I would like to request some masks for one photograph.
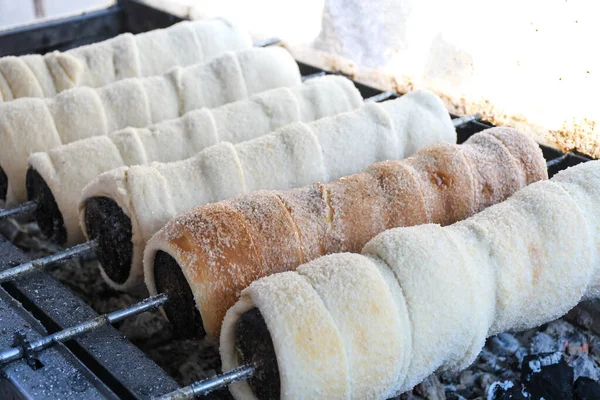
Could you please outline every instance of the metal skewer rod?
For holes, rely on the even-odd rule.
[[[458,127],[466,124],[473,121],[480,120],[483,116],[479,113],[475,113],[477,114],[464,116],[462,117],[456,118],[452,120],[454,127]]]
[[[193,383],[189,386],[179,389],[156,398],[153,400],[181,400],[192,399],[200,395],[205,395],[215,390],[226,386],[232,383],[249,378],[253,375],[256,369],[256,364],[249,364],[234,369],[220,375]]]
[[[281,39],[279,38],[270,38],[254,43],[253,46],[256,47],[266,47],[277,44],[281,42]]]
[[[36,209],[37,205],[37,201],[28,201],[16,207],[5,209],[0,210],[0,219],[8,218],[10,217],[28,214]]]
[[[564,160],[565,160],[569,153],[566,153],[561,156],[557,158],[551,160],[546,163],[547,168],[550,168],[560,163]]]
[[[365,103],[377,102],[386,100],[390,98],[398,95],[398,93],[394,91],[387,91],[368,98],[364,100],[364,104]]]
[[[12,348],[0,353],[0,365],[23,358],[27,353],[37,352],[47,348],[58,342],[64,342],[86,333],[107,325],[115,323],[124,319],[158,307],[165,303],[168,299],[166,294],[158,294],[160,295],[150,297],[140,302],[126,308],[109,313],[101,315],[93,319],[76,325],[57,332],[30,343],[25,346]]]
[[[325,71],[321,71],[319,72],[307,75],[301,77],[302,82],[304,82],[310,79],[316,78],[319,77],[327,75]]]
[[[0,271],[0,283],[18,278],[25,275],[42,269],[51,264],[68,260],[78,256],[90,253],[96,250],[98,246],[98,241],[95,239],[72,247],[63,251],[53,254],[49,256],[26,262],[17,266]]]

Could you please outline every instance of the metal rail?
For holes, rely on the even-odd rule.
[[[196,382],[190,385],[159,397],[153,398],[156,400],[184,400],[196,398],[196,396],[205,395],[215,390],[226,386],[237,381],[244,380],[252,376],[256,369],[256,364],[249,364],[234,369],[220,375]]]
[[[394,91],[386,91],[374,96],[368,98],[364,100],[365,103],[378,102],[386,100],[398,95],[398,93]]]
[[[37,201],[28,201],[20,205],[12,208],[4,209],[0,210],[0,219],[1,219],[23,215],[33,212],[37,207]]]
[[[44,337],[33,342],[25,343],[20,347],[14,347],[0,353],[0,365],[9,363],[40,351],[49,347],[58,342],[64,342],[88,332],[93,331],[103,326],[115,323],[124,319],[158,307],[165,303],[168,299],[165,294],[161,294],[146,299],[129,307],[106,314],[101,315],[93,319]]]
[[[324,76],[327,74],[323,71],[321,71],[319,72],[307,75],[301,77],[302,82],[304,82],[310,79],[316,78],[319,77]]]
[[[256,47],[266,47],[270,46],[275,45],[281,42],[281,39],[277,38],[270,38],[254,43],[253,46]]]
[[[95,251],[98,247],[98,243],[96,239],[72,247],[63,251],[41,258],[23,263],[17,266],[0,271],[0,283],[15,279],[20,277],[45,268],[47,266],[58,262],[62,262]]]
[[[475,113],[477,114],[465,116],[457,118],[456,118],[452,120],[454,127],[458,127],[480,119],[483,117],[480,113]]]

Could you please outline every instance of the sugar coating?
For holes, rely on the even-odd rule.
[[[414,121],[411,126],[418,134],[420,143],[425,143],[431,137],[430,145],[440,140],[455,141],[456,135],[449,116],[440,99],[430,92],[415,92],[393,101],[389,104],[370,104],[357,110],[328,117],[309,123],[296,122],[267,135],[231,147],[231,151],[216,159],[214,148],[209,148],[192,158],[175,163],[130,168],[128,173],[129,181],[134,174],[138,180],[137,186],[130,183],[122,190],[127,193],[126,200],[119,204],[123,207],[128,207],[130,215],[135,215],[132,235],[148,239],[177,214],[168,214],[169,207],[176,208],[179,213],[197,206],[221,200],[253,190],[264,189],[287,189],[317,182],[326,182],[361,170],[374,162],[389,158],[399,159],[407,156],[406,148],[413,145],[406,139],[407,129],[398,116],[405,115],[403,121],[411,121],[413,112],[424,116],[418,126]],[[84,189],[83,200],[103,190],[99,185],[92,183]],[[134,260],[129,276],[142,276],[141,260]],[[381,143],[396,143],[394,154]],[[331,205],[337,198],[323,201],[331,212]],[[168,240],[170,233],[168,227],[162,237]],[[334,238],[340,231],[334,230],[329,237]],[[301,241],[311,240],[308,233]],[[189,257],[194,257],[194,251],[189,251]],[[336,164],[331,163],[331,159],[337,160]],[[284,207],[284,200],[279,206]]]
[[[332,317],[341,337],[347,360],[352,398],[386,398],[394,394],[386,387],[397,378],[397,367],[410,343],[397,341],[391,342],[385,338],[391,337],[401,337],[407,322],[397,312],[392,293],[378,269],[372,262],[358,264],[355,260],[360,256],[356,254],[343,253],[339,257],[331,258],[327,262],[312,268],[305,266],[298,268],[298,275],[306,277],[313,289],[323,302],[328,314]],[[284,352],[290,347],[283,343],[281,347]],[[369,323],[364,323],[367,315]],[[371,368],[376,363],[379,368]]]
[[[166,72],[174,66],[186,66],[206,61],[225,51],[234,51],[250,48],[252,44],[249,34],[221,18],[201,21],[184,21],[165,29],[159,29],[135,35],[126,33],[105,41],[80,47],[64,52],[55,51],[44,55],[9,56],[0,58],[0,101],[9,101],[23,97],[52,97],[64,90],[79,86],[98,87],[126,78],[158,75]]]
[[[145,165],[154,162],[169,162],[185,159],[221,141],[236,143],[263,135],[295,121],[308,121],[354,109],[362,104],[362,97],[351,81],[344,77],[332,75],[308,80],[305,84],[268,90],[242,100],[211,109],[205,108],[191,111],[179,118],[168,120],[142,128],[129,127],[104,136],[95,136],[70,143],[45,152],[33,153],[27,163],[39,173],[48,185],[53,194],[63,218],[67,232],[67,243],[72,245],[85,240],[79,224],[77,204],[82,190],[86,184],[100,174],[122,166]]]
[[[592,257],[591,261],[594,272],[600,268],[600,226],[600,211],[597,206],[598,199],[597,194],[598,188],[595,176],[597,166],[593,163],[580,164],[577,169],[570,168],[556,175],[552,180],[558,183],[569,192],[569,194],[573,197],[585,216],[586,220],[585,226],[589,231],[592,241],[593,251],[587,255]],[[585,299],[594,299],[600,297],[600,276],[593,273],[586,289]],[[584,229],[583,226],[578,226],[577,229]]]
[[[25,174],[27,167],[27,157],[34,152],[45,151],[77,140],[110,133],[128,127],[144,127],[165,120],[177,118],[188,111],[204,107],[215,107],[245,98],[260,91],[299,84],[300,76],[297,64],[289,53],[281,48],[272,47],[243,50],[238,52],[226,52],[204,63],[185,67],[176,67],[161,76],[124,79],[99,88],[82,87],[74,88],[47,99],[33,98],[24,98],[0,104],[0,165],[8,176],[7,202],[11,204],[24,201],[26,197],[25,184]],[[263,74],[263,78],[249,84],[245,77],[258,67]]]
[[[338,309],[359,310],[376,300],[378,309],[391,314],[399,313],[410,322],[410,335],[389,334],[365,349],[360,342],[343,339],[344,353],[351,354],[409,345],[410,358],[395,357],[406,372],[390,380],[372,380],[363,382],[365,376],[378,376],[387,372],[386,357],[359,367],[362,375],[351,381],[349,397],[386,398],[389,393],[408,390],[438,368],[456,370],[464,368],[474,361],[488,337],[503,331],[528,329],[553,320],[564,314],[581,300],[596,295],[600,271],[597,224],[600,199],[600,161],[589,161],[561,172],[549,181],[540,181],[525,187],[506,200],[467,219],[445,227],[435,224],[389,229],[365,244],[361,255],[335,254],[319,258],[299,267],[297,271],[271,275],[254,282],[242,292],[240,300],[226,313],[221,338],[221,355],[231,369],[239,365],[232,354],[235,325],[241,310],[257,307],[265,319],[274,343],[278,343],[276,350],[279,369],[299,371],[312,368],[310,362],[298,366],[299,357],[285,366],[288,359],[279,359],[279,354],[296,354],[299,345],[287,337],[294,325],[287,315],[256,299],[266,299],[264,293],[283,292],[297,303],[309,298],[320,298],[327,309],[319,318],[332,318],[339,332],[345,332],[352,314],[338,320]],[[381,261],[378,265],[385,280],[378,288],[377,295],[390,288],[396,302],[356,290],[354,279],[372,270],[373,260]],[[319,276],[318,282],[311,281],[312,290],[300,291],[283,283],[293,276]],[[365,313],[363,317],[351,323],[354,330],[377,322],[377,314]],[[282,382],[282,391],[301,398],[302,391],[288,392],[298,387],[300,381]],[[316,391],[328,391],[328,384],[317,380],[302,383]],[[231,390],[237,399],[249,393],[249,386]],[[333,291],[339,290],[337,298],[322,292],[321,287],[332,287]],[[306,318],[314,312],[306,308],[306,314],[295,310],[294,318]],[[355,366],[349,359],[344,367],[353,378]],[[339,370],[339,366],[332,363],[322,374],[327,375]],[[332,336],[319,338],[325,344]],[[343,292],[347,283],[350,294]],[[355,388],[369,392],[354,392]]]
[[[326,304],[315,291],[307,278],[296,273],[285,272],[256,281],[260,289],[253,291],[246,289],[239,304],[231,310],[232,320],[254,306],[260,305],[266,323],[274,339],[273,343],[280,367],[281,391],[281,398],[346,399],[351,395],[351,379],[347,354],[345,350],[343,333],[337,327],[334,317],[328,312]],[[229,339],[221,349],[223,369],[227,370],[240,363],[235,356],[235,325],[233,322],[223,334]],[[232,386],[232,393],[238,398],[250,399],[255,398],[246,382]],[[289,347],[285,342],[296,344]]]
[[[367,242],[381,232],[395,227],[434,223],[447,225],[468,217],[494,202],[499,202],[530,182],[525,179],[519,186],[500,189],[511,176],[524,174],[520,163],[514,161],[498,169],[498,174],[478,171],[504,160],[505,156],[512,157],[512,152],[493,136],[494,128],[474,136],[462,145],[441,142],[420,150],[416,154],[401,161],[385,161],[371,165],[365,171],[326,183],[317,183],[301,188],[283,191],[261,191],[240,195],[228,200],[195,208],[174,218],[151,239],[145,254],[146,278],[150,292],[154,294],[153,265],[154,243],[161,243],[178,262],[196,298],[201,315],[210,319],[212,325],[204,330],[216,337],[219,325],[227,308],[233,305],[246,285],[259,277],[294,269],[304,263],[326,254],[360,251]],[[529,178],[535,181],[547,178],[545,163],[539,146],[523,132],[511,131],[511,135],[525,142],[532,153],[531,162],[536,173],[529,174]],[[250,249],[230,245],[243,239],[252,244],[257,256],[250,256]],[[195,221],[209,220],[219,225],[221,229],[208,231]],[[212,210],[228,206],[232,214],[214,214]],[[476,191],[485,188],[497,195],[491,197],[479,195]],[[219,272],[224,268],[235,269],[234,278]],[[218,257],[210,263],[203,262],[209,255],[219,253]],[[179,244],[181,235],[188,239],[185,246]],[[476,163],[470,158],[474,153],[483,164]],[[205,280],[206,274],[214,276],[217,281]],[[244,229],[239,229],[236,221],[243,221]],[[507,153],[497,151],[501,145]]]

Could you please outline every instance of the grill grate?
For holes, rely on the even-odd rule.
[[[143,352],[110,326],[103,326],[67,342],[57,344],[42,352],[29,354],[25,358],[3,366],[0,370],[0,398],[84,398],[88,399],[103,398],[146,399],[167,394],[179,389],[179,385]],[[19,279],[0,283],[0,350],[15,346],[24,346],[42,337],[99,317],[94,310],[46,272],[40,271]],[[81,15],[0,32],[0,56],[63,50],[103,40],[125,32],[136,33],[169,26],[181,19],[133,0],[119,0],[114,7]],[[588,157],[573,153],[564,154],[558,150],[545,146],[541,146],[551,176],[563,169],[587,161]],[[0,234],[0,271],[28,261],[27,255],[15,247]],[[457,128],[458,143],[463,143],[470,136],[493,125],[468,117],[469,121]],[[355,83],[364,98],[377,97],[374,101],[397,96],[362,84]],[[178,392],[183,396],[190,396],[211,385],[227,380],[222,377]],[[299,63],[302,76],[316,76],[326,73],[320,69]]]

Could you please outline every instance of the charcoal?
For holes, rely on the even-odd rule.
[[[532,339],[530,347],[531,354],[552,353],[563,350],[561,345],[560,341],[543,332],[538,332]]]
[[[460,390],[468,389],[473,387],[475,382],[476,376],[471,370],[468,369],[463,371],[459,374],[459,383],[456,387]]]
[[[397,399],[402,400],[423,400],[424,398],[420,396],[413,393],[413,391],[409,391],[402,394],[393,400]]]
[[[515,354],[521,346],[519,342],[515,337],[515,336],[509,333],[502,333],[492,337],[488,340],[488,344],[491,350],[497,354],[503,356],[509,356]]]
[[[575,400],[596,400],[600,399],[600,385],[597,380],[595,380],[585,377],[579,377],[574,384],[574,392]]]
[[[583,303],[578,306],[572,309],[564,318],[568,321],[587,329],[592,330],[594,329],[594,319],[589,310],[586,309],[586,303]]]
[[[574,376],[576,380],[580,377],[585,377],[589,378],[593,380],[600,380],[600,374],[595,362],[592,357],[587,354],[580,354],[571,361],[570,364],[574,371]]]
[[[487,347],[481,350],[483,351],[479,354],[480,366],[484,372],[493,373],[502,369],[498,364],[499,361],[498,356],[491,351]]]
[[[551,336],[559,339],[562,346],[573,344],[580,346],[587,341],[585,335],[579,331],[571,324],[564,320],[560,319],[549,323],[545,332]]]
[[[468,399],[459,394],[451,392],[446,392],[446,400],[465,400]]]
[[[502,381],[504,382],[497,381],[492,384],[489,389],[488,394],[488,399],[493,400],[522,400],[527,399],[523,393],[523,391],[520,385],[516,385],[510,381]]]
[[[588,349],[590,356],[599,360],[600,360],[600,338],[594,335],[590,336],[589,340]]]
[[[445,400],[446,398],[443,386],[438,378],[435,374],[431,374],[422,382],[413,389],[415,393],[427,399],[432,400]]]
[[[494,382],[498,380],[494,375],[486,373],[483,373],[476,382],[479,387],[481,392],[483,393],[487,393],[490,387]]]
[[[534,355],[530,355],[525,357],[522,364],[522,381],[526,391],[531,394],[531,399],[560,400],[573,400],[573,380],[574,376],[573,369],[568,365],[563,356],[563,352],[556,352],[554,353],[545,353]]]

